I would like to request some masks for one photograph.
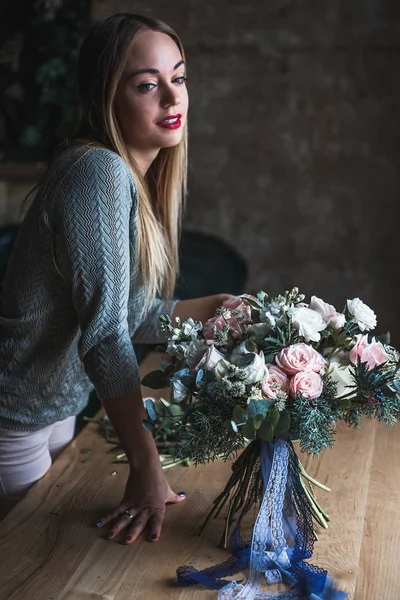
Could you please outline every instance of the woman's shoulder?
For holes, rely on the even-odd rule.
[[[121,156],[108,148],[86,144],[84,145],[73,145],[66,148],[58,155],[54,162],[54,170],[60,172],[64,178],[70,175],[82,174],[85,179],[91,179],[96,178],[100,175],[106,180],[117,177],[133,181],[132,171]]]

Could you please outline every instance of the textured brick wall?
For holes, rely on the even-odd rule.
[[[235,246],[248,260],[250,267],[249,290],[265,289],[274,293],[297,284],[306,294],[315,293],[339,306],[344,298],[359,296],[377,310],[383,330],[390,328],[400,345],[399,301],[396,295],[400,281],[398,265],[400,88],[399,63],[400,5],[397,0],[217,0],[208,3],[198,0],[152,0],[139,3],[126,0],[93,0],[93,14],[99,19],[117,11],[145,9],[175,25],[187,49],[190,99],[190,194],[186,221],[190,227],[218,235]]]

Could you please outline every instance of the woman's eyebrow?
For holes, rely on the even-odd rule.
[[[159,70],[152,68],[144,68],[135,71],[129,74],[130,78],[136,75],[146,73],[155,74],[159,74]],[[180,66],[185,63],[183,59],[182,59],[175,65],[173,69],[174,71]]]

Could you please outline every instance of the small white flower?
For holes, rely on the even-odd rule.
[[[375,328],[377,324],[376,316],[372,309],[365,304],[358,298],[355,298],[351,300],[347,300],[347,306],[350,313],[354,318],[358,325],[361,331],[367,331],[371,330]]]
[[[300,336],[304,337],[306,342],[313,341],[318,342],[321,337],[319,332],[327,328],[327,324],[319,313],[311,309],[301,306],[303,307],[294,307],[290,309],[290,315],[294,324],[298,327]]]
[[[196,323],[192,318],[188,318],[182,325],[182,331],[185,336],[192,336],[197,337],[197,332],[201,330],[202,328],[202,323]]]

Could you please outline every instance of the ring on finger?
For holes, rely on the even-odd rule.
[[[125,510],[124,513],[125,514],[131,519],[129,520],[132,520],[136,517],[130,513],[129,510]]]

